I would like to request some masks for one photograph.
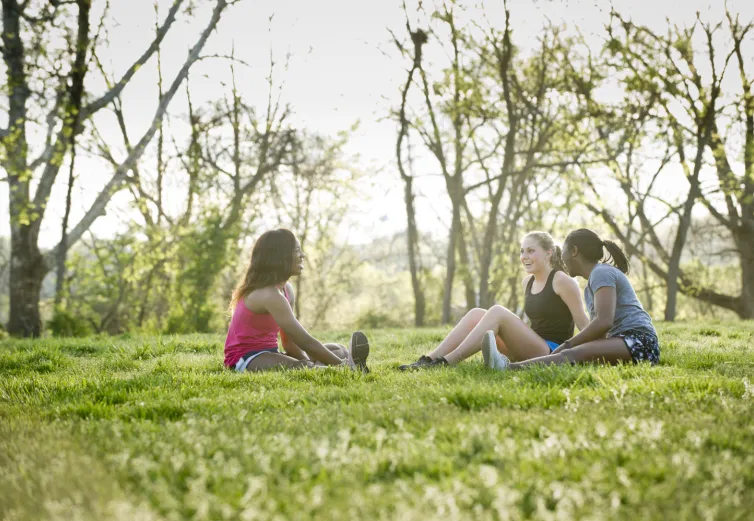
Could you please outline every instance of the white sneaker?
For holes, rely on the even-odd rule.
[[[494,369],[494,363],[493,352],[497,352],[495,337],[493,330],[489,330],[484,333],[482,340],[482,351],[485,368]]]
[[[482,341],[482,351],[485,367],[495,370],[505,370],[508,366],[510,362],[508,358],[500,353],[497,348],[494,331],[490,330],[484,333]]]
[[[500,353],[495,349],[493,354],[494,358],[493,367],[494,370],[503,371],[507,369],[511,361],[504,355]]]

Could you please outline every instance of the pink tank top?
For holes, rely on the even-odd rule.
[[[280,329],[270,313],[254,313],[247,308],[242,298],[234,309],[225,343],[225,366],[234,367],[241,357],[250,352],[278,348],[277,337]],[[286,285],[284,288],[285,298],[290,301]]]

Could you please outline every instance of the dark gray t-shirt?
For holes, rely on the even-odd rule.
[[[617,300],[613,326],[608,332],[607,337],[613,337],[630,330],[637,330],[657,335],[650,317],[646,312],[638,299],[634,290],[625,274],[613,266],[599,262],[594,268],[589,276],[588,283],[584,290],[584,296],[591,319],[595,317],[594,302],[594,295],[601,287],[615,287]]]

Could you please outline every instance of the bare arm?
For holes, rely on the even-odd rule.
[[[268,312],[273,318],[287,337],[314,360],[321,362],[327,365],[339,365],[344,362],[329,350],[320,342],[309,334],[294,316],[291,306],[284,296],[277,291],[270,291],[264,297],[264,303]]]
[[[607,333],[613,325],[616,307],[617,297],[615,287],[609,286],[605,286],[598,289],[595,293],[594,298],[595,316],[593,320],[588,323],[586,327],[575,336],[567,342],[573,347],[579,345],[598,339],[604,338]],[[564,343],[556,349],[553,353],[560,352],[566,348]]]
[[[553,281],[553,288],[555,292],[563,301],[567,305],[577,327],[580,331],[584,330],[589,322],[589,319],[585,311],[580,289],[577,282],[572,278],[562,272],[557,272]]]
[[[309,356],[281,329],[281,343],[286,354],[299,360],[309,360]],[[293,288],[290,283],[286,283],[286,287],[290,298],[290,305],[291,309],[295,309],[295,296]]]

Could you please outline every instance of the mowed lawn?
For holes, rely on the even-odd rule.
[[[0,520],[198,520],[315,519],[330,520],[575,519],[752,520],[754,503],[754,323],[685,323],[660,326],[661,366],[583,367],[546,368],[522,372],[494,373],[482,369],[480,354],[456,368],[402,374],[395,367],[431,349],[444,336],[445,329],[367,331],[372,345],[371,374],[366,376],[339,369],[238,375],[222,368],[222,337],[213,335],[102,338],[0,342]],[[347,342],[348,332],[319,334],[323,340]]]

